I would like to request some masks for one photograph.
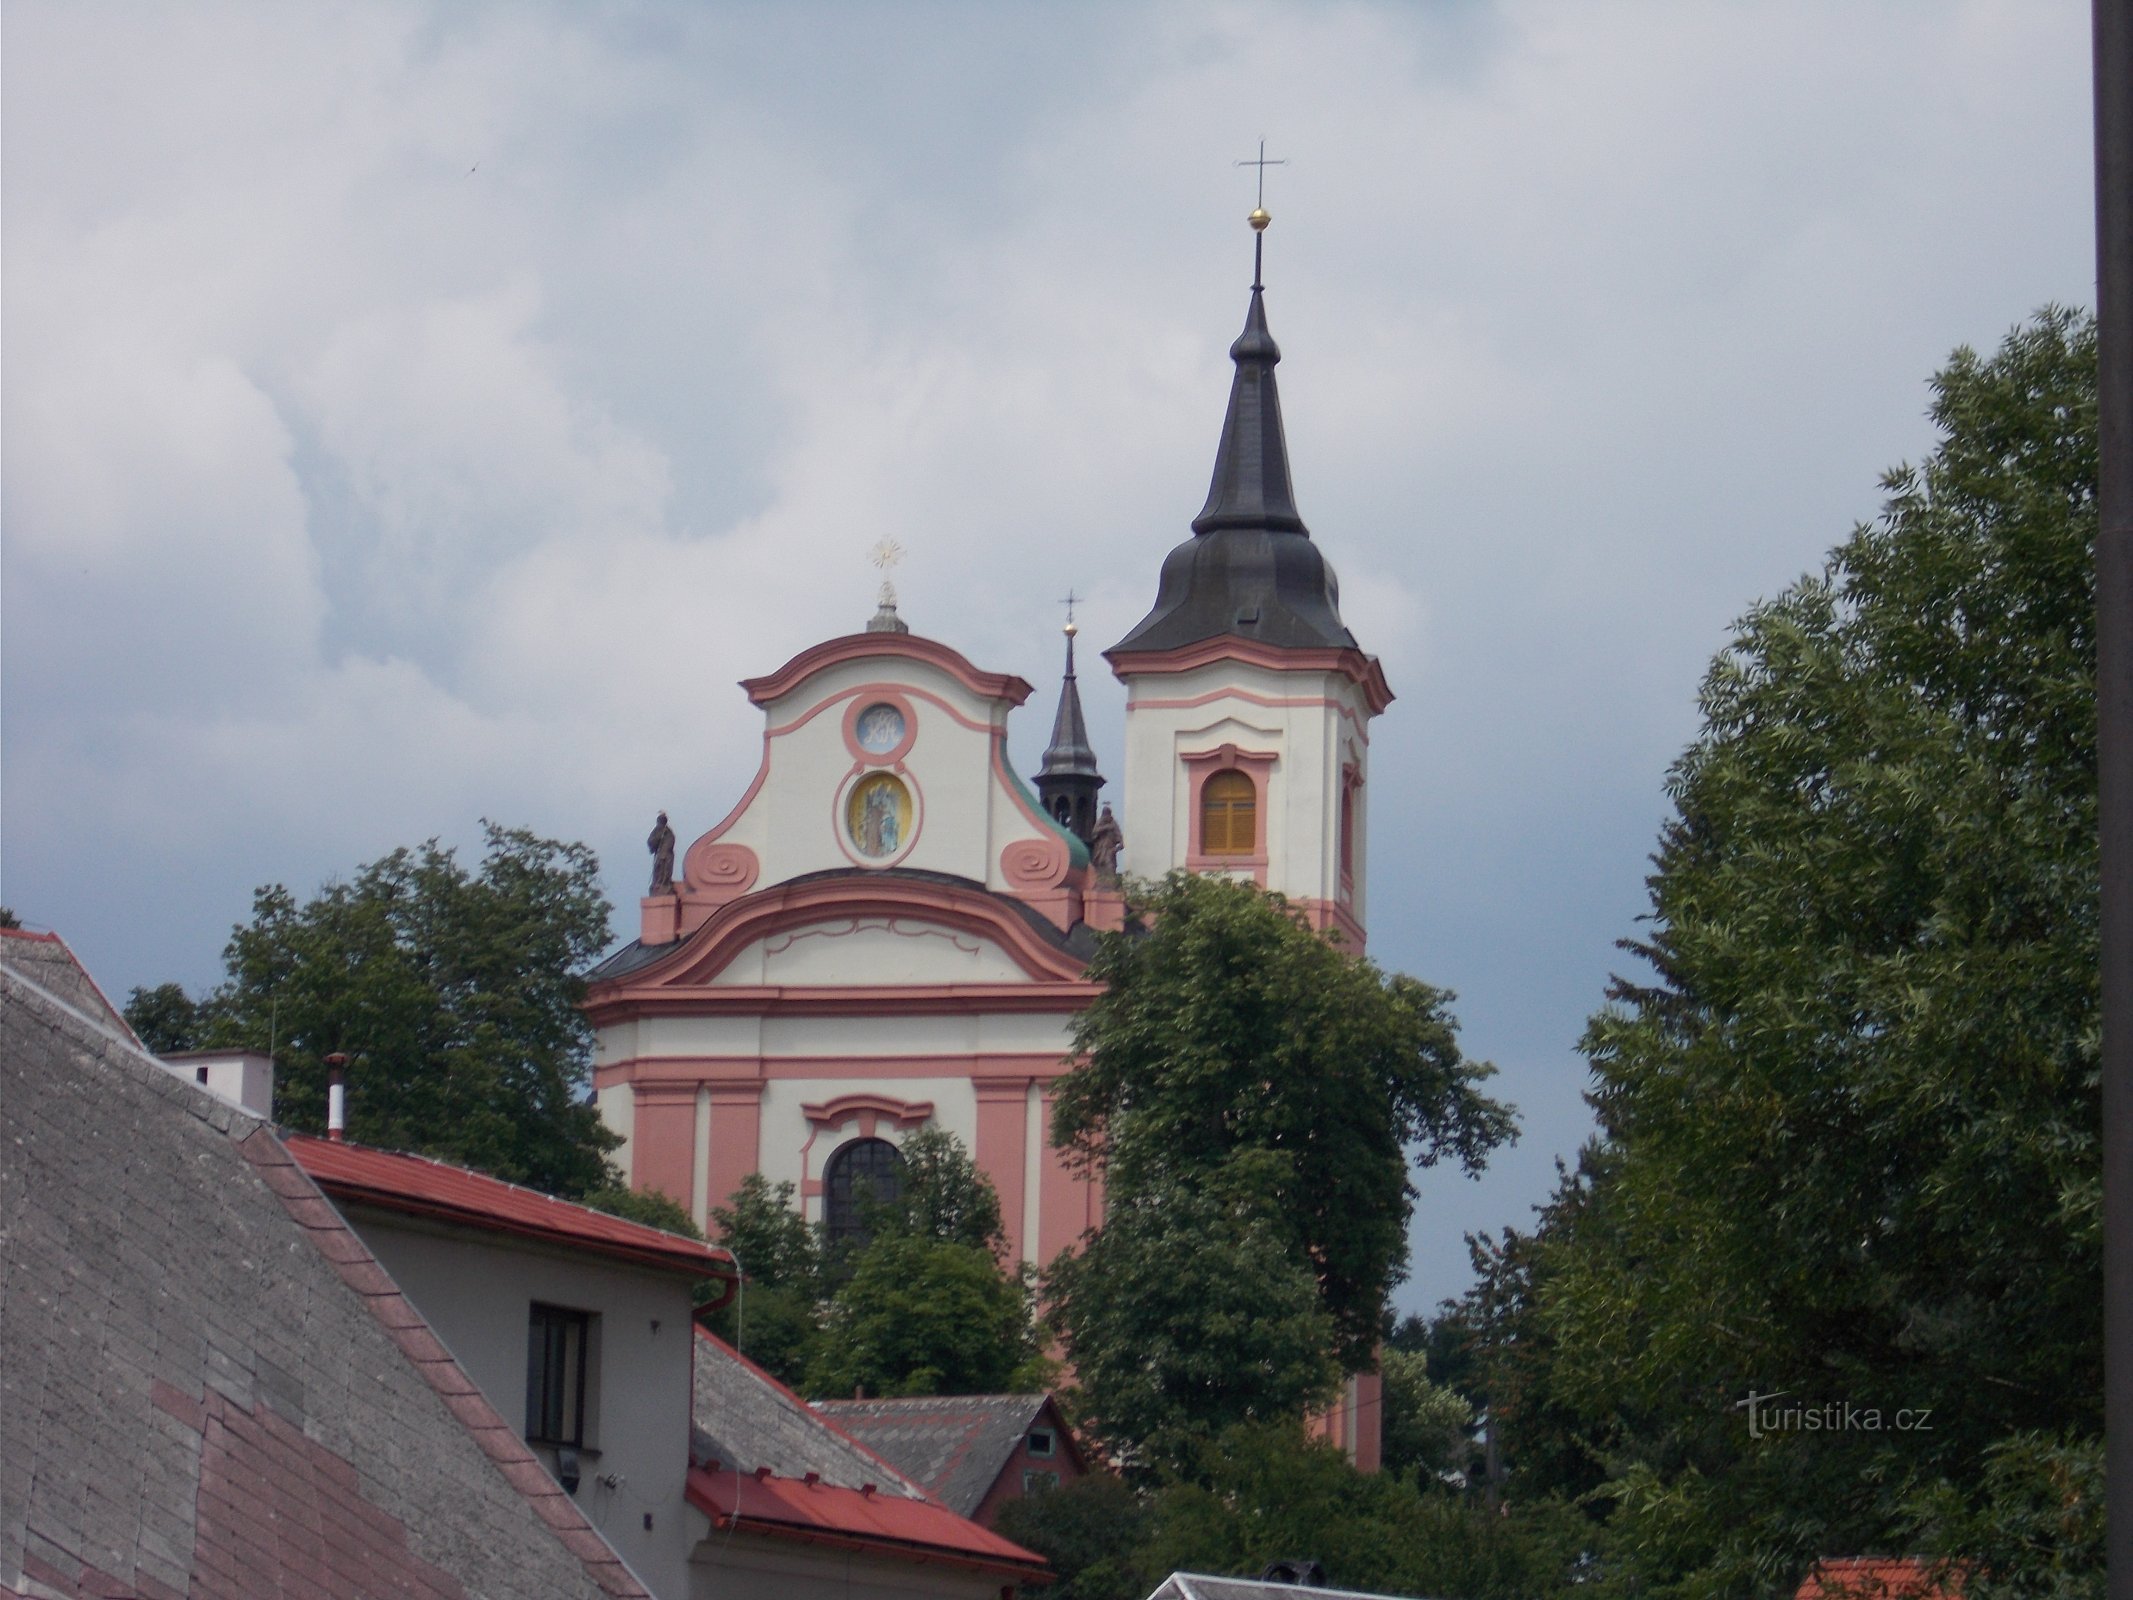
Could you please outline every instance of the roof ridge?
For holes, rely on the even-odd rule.
[[[428,1323],[270,1126],[260,1123],[236,1143],[238,1151],[347,1288],[356,1294],[381,1329],[469,1437],[604,1592],[621,1600],[654,1600],[648,1588],[599,1532],[463,1370]],[[590,1534],[603,1555],[586,1548],[581,1535]],[[330,1236],[337,1242],[330,1250],[324,1242]]]
[[[110,1018],[119,1025],[115,1031],[108,1021],[91,1017],[15,968],[9,968],[21,980],[91,1026],[155,1061],[119,1009],[64,938],[54,930],[38,933],[18,929],[0,929],[0,934],[58,946],[74,970],[101,1002]]]
[[[694,1324],[697,1335],[715,1346],[836,1436],[882,1467],[893,1480],[914,1490],[916,1497],[949,1510],[927,1487],[911,1477],[876,1451],[815,1410],[814,1406],[765,1369],[700,1323]]]

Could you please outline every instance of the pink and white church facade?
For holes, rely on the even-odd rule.
[[[853,1182],[892,1169],[896,1144],[928,1124],[958,1135],[997,1188],[1011,1245],[1024,1259],[1045,1263],[1102,1221],[1101,1182],[1072,1172],[1048,1142],[1053,1083],[1067,1069],[1073,1020],[1096,992],[1084,974],[1097,931],[1120,927],[1124,908],[1111,868],[1152,877],[1177,868],[1238,874],[1285,895],[1356,950],[1364,946],[1369,725],[1392,698],[1381,669],[1340,622],[1337,582],[1295,508],[1261,288],[1256,272],[1208,500],[1189,537],[1163,560],[1154,607],[1105,657],[1127,693],[1120,814],[1097,816],[1098,764],[1084,727],[1069,626],[1066,674],[1042,771],[1026,784],[1007,761],[1006,719],[1033,691],[1023,678],[980,669],[948,644],[910,633],[888,600],[864,630],[824,641],[741,687],[765,716],[761,766],[735,806],[682,852],[672,887],[643,899],[640,936],[592,974],[586,1006],[597,1033],[595,1084],[602,1116],[625,1141],[615,1155],[634,1187],[666,1192],[702,1223],[752,1171],[792,1185],[809,1218],[847,1227]],[[1333,1428],[1363,1464],[1375,1465],[1374,1378]]]

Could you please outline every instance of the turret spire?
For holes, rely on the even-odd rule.
[[[1247,219],[1255,234],[1255,272],[1243,331],[1229,349],[1235,369],[1207,501],[1192,525],[1193,537],[1174,548],[1164,562],[1155,608],[1110,652],[1172,649],[1212,637],[1232,635],[1283,648],[1356,648],[1355,641],[1339,617],[1337,580],[1309,535],[1295,503],[1274,368],[1282,357],[1266,323],[1262,240],[1271,218],[1261,204]]]
[[[1104,784],[1087,731],[1076,679],[1074,647],[1079,630],[1071,611],[1078,598],[1070,592],[1064,603],[1069,611],[1063,630],[1065,638],[1065,666],[1051,740],[1044,754],[1036,786],[1047,813],[1087,844],[1096,825],[1096,793]]]

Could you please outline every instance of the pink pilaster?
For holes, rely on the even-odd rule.
[[[1042,1157],[1037,1261],[1047,1265],[1059,1252],[1075,1245],[1086,1230],[1101,1223],[1101,1185],[1068,1169],[1065,1154],[1048,1143],[1054,1098],[1048,1090],[1043,1099],[1043,1124],[1047,1132],[1047,1146]]]
[[[975,1162],[997,1190],[1013,1260],[1027,1259],[1026,1246],[1027,1097],[1031,1079],[1027,1077],[975,1080],[977,1111]]]
[[[758,1169],[760,1157],[761,1080],[733,1082],[715,1082],[710,1085],[711,1116],[707,1208],[727,1205],[747,1175]]]
[[[640,1191],[657,1190],[686,1208],[691,1202],[694,1158],[697,1085],[694,1080],[639,1080],[635,1086],[635,1117],[631,1145],[633,1187]]]

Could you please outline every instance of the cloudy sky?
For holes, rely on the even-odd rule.
[[[1268,293],[1301,508],[1342,576],[1345,614],[1400,696],[1377,726],[1371,792],[1373,954],[1457,992],[1467,1048],[1498,1063],[1528,1132],[1481,1183],[1423,1175],[1410,1308],[1464,1285],[1463,1231],[1524,1222],[1588,1127],[1575,1042],[1638,915],[1669,762],[1694,731],[1697,680],[1735,615],[1800,574],[1878,505],[1878,472],[1930,447],[1924,380],[1957,343],[1988,345],[2044,302],[2093,303],[2084,0],[1740,4],[606,5],[10,4],[4,55],[4,535],[0,575],[0,895],[32,926],[59,928],[113,992],[170,979],[205,988],[256,884],[316,885],[404,842],[471,843],[484,815],[597,846],[618,904],[640,893],[651,813],[668,808],[685,840],[723,815],[754,771],[760,722],[733,684],[869,613],[875,540],[904,543],[903,612],[917,629],[1041,686],[1015,741],[1031,769],[1056,681],[1058,596],[1075,587],[1094,643],[1129,628],[1204,494],[1249,274],[1250,153],[1268,140]],[[1088,713],[1116,780],[1122,692],[1091,674]]]

